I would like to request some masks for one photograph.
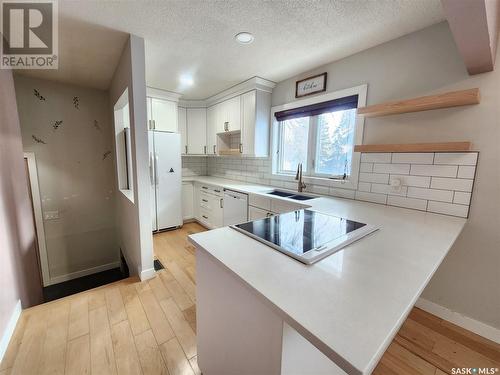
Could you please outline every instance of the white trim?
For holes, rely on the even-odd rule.
[[[120,265],[120,261],[118,261],[86,269],[59,276],[53,277],[50,280],[49,285],[57,284],[62,282],[74,279],[92,274],[100,272],[119,267]]]
[[[32,152],[24,152],[24,156],[27,160],[31,191],[31,197],[33,205],[34,217],[39,252],[39,256],[41,265],[42,279],[44,286],[50,285],[50,274],[48,262],[48,255],[47,250],[42,208],[36,160],[35,154]]]
[[[500,329],[491,326],[466,316],[430,301],[423,298],[419,298],[415,306],[425,311],[465,329],[481,336],[485,338],[500,344]]]
[[[6,351],[15,329],[20,316],[22,311],[21,301],[19,299],[15,306],[10,318],[4,331],[0,343],[0,362],[2,361]]]
[[[155,276],[155,272],[154,268],[148,268],[150,269],[143,270],[139,270],[139,276],[141,281],[144,281],[152,278]]]
[[[182,96],[182,94],[176,93],[171,91],[159,89],[151,87],[146,87],[146,96],[149,97],[163,99],[174,102],[178,102],[180,97]]]
[[[278,123],[275,118],[275,113],[279,111],[286,110],[323,102],[353,95],[358,95],[358,106],[363,108],[366,104],[367,88],[368,84],[364,84],[358,86],[303,99],[298,100],[271,108],[271,116],[272,126],[271,137],[272,175],[272,179],[289,180],[295,176],[288,177],[277,173],[278,169],[278,161],[276,155],[279,140]],[[333,180],[312,176],[304,176],[304,181],[322,185],[345,189],[356,190],[358,185],[360,162],[361,153],[353,152],[351,174],[348,181]],[[356,115],[355,133],[354,140],[354,145],[363,143],[364,123],[364,116]]]

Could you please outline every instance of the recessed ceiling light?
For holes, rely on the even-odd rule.
[[[179,80],[181,84],[181,85],[186,86],[191,86],[194,84],[194,80],[192,76],[189,74],[184,74],[180,76]]]
[[[249,44],[253,42],[254,40],[254,35],[248,32],[241,32],[237,34],[236,33],[235,38],[239,43],[244,44]]]

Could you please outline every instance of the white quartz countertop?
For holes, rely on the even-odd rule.
[[[191,241],[209,253],[261,296],[289,324],[339,366],[349,373],[370,374],[404,321],[433,274],[441,263],[466,223],[465,219],[333,197],[319,197],[306,202],[313,210],[379,226],[379,230],[313,265],[305,265],[230,228],[226,227],[191,235]],[[192,180],[249,193],[263,193],[273,188],[210,177],[196,177]]]

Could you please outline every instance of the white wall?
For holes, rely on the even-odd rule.
[[[442,23],[370,49],[336,62],[326,65],[279,83],[273,91],[272,106],[294,101],[295,81],[316,73],[328,72],[327,92],[368,83],[367,105],[403,98],[474,87],[480,87],[482,100],[480,105],[369,119],[365,121],[364,143],[391,143],[453,141],[464,140],[473,141],[474,149],[480,151],[476,182],[473,195],[469,220],[462,234],[424,292],[423,297],[438,304],[500,329],[500,232],[498,228],[500,221],[500,67],[494,72],[473,76],[468,75],[455,45],[447,23]]]
[[[16,75],[15,84],[24,150],[34,152],[36,157],[43,215],[51,211],[59,212],[59,218],[54,220],[44,220],[49,270],[51,281],[61,281],[70,274],[105,267],[117,267],[119,260],[119,249],[115,234],[115,207],[116,185],[113,176],[114,168],[113,137],[109,114],[108,94],[104,91]],[[34,95],[34,89],[38,91],[44,100]],[[54,128],[55,121],[62,121],[58,128]],[[46,143],[40,143],[34,140],[34,136]],[[73,101],[75,97],[79,99],[77,106]]]
[[[120,192],[117,198],[117,216],[118,240],[128,264],[131,274],[137,274],[144,278],[152,276],[154,271],[153,264],[152,225],[150,206],[150,194],[148,160],[148,139],[147,126],[144,42],[142,38],[131,35],[125,46],[119,63],[115,71],[109,91],[110,99],[110,113],[114,113],[113,108],[123,91],[128,88],[130,114],[134,191],[134,203]]]

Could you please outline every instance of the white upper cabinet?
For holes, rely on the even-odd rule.
[[[186,111],[187,144],[187,154],[194,154],[198,155],[207,153],[207,112],[206,108],[187,108]]]
[[[170,132],[178,132],[178,125],[177,102],[151,97],[147,98],[148,102],[149,128],[154,130]]]
[[[216,106],[212,106],[207,109],[207,154],[218,154],[217,145],[217,110]]]
[[[186,118],[187,112],[186,108],[180,107],[178,107],[178,124],[179,132],[181,136],[181,153],[186,155],[187,151],[187,120]]]
[[[257,90],[253,90],[242,95],[241,100],[241,151],[244,156],[265,157],[269,156],[270,120],[271,94],[267,92]]]
[[[221,102],[211,107],[214,112],[213,116],[213,120],[216,124],[215,129],[217,133],[222,133],[232,131],[237,131],[241,129],[241,96],[237,96]]]

